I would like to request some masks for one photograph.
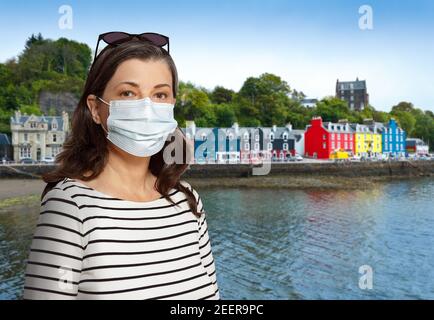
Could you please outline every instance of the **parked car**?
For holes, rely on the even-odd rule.
[[[20,161],[21,164],[33,164],[36,162],[31,158],[22,158]]]
[[[13,162],[13,160],[6,156],[4,156],[3,158],[2,156],[1,163],[3,164],[7,164]]]
[[[54,164],[55,161],[54,157],[45,157],[39,162],[46,164]]]
[[[357,155],[354,155],[348,159],[350,160],[348,161],[353,162],[359,162],[361,161],[361,157]]]
[[[303,161],[303,157],[301,155],[297,154],[296,153],[294,157],[296,161]]]
[[[416,154],[409,154],[408,157],[409,160],[417,160],[417,158]]]

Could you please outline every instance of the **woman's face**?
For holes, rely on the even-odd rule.
[[[133,99],[142,99],[148,97],[155,102],[175,104],[176,100],[173,96],[172,77],[169,67],[163,60],[151,60],[145,61],[138,59],[130,59],[120,64],[113,76],[108,83],[101,98],[108,103],[112,100]],[[107,105],[97,100],[94,95],[88,95],[88,104],[94,120],[97,124],[101,124],[107,129],[107,119],[109,115],[109,109]]]

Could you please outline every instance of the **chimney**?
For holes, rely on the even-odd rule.
[[[239,124],[236,122],[234,122],[232,126],[235,130],[235,135],[238,136],[239,134]]]
[[[17,124],[18,123],[20,119],[21,115],[21,114],[20,110],[16,110],[18,111],[15,111],[15,116]]]
[[[62,113],[62,118],[63,126],[62,130],[65,132],[68,132],[69,130],[69,116],[67,112],[63,110]]]
[[[292,124],[291,123],[287,123],[285,127],[290,131],[292,131]]]
[[[312,126],[317,126],[322,127],[323,124],[322,119],[321,117],[313,117],[311,120],[311,126],[314,127]]]
[[[190,128],[193,138],[196,134],[196,126],[194,120],[186,120],[186,129]]]
[[[372,118],[368,118],[363,120],[364,124],[371,125],[375,124],[374,123],[374,120]]]

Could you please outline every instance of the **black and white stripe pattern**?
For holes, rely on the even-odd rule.
[[[134,202],[111,197],[67,177],[46,194],[41,203],[41,211],[33,239],[26,270],[23,299],[220,299],[213,256],[203,204],[197,191],[186,181],[182,181],[195,195],[199,211],[203,212],[199,219],[189,209],[185,193],[175,189],[169,191],[175,205],[163,198],[147,202]]]

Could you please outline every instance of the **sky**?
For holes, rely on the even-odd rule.
[[[177,66],[180,80],[190,81],[199,86],[211,89],[218,85],[238,91],[249,76],[257,77],[266,72],[278,75],[294,89],[304,92],[308,97],[320,99],[335,93],[336,80],[348,81],[358,79],[366,81],[371,104],[378,110],[388,111],[400,101],[410,101],[417,107],[434,112],[434,0],[397,1],[389,0],[306,0],[302,1],[282,0],[213,0],[153,1],[141,0],[117,1],[15,0],[0,2],[0,63],[19,55],[23,50],[26,39],[32,34],[41,32],[44,38],[56,39],[64,37],[88,44],[94,50],[98,34],[110,31],[123,31],[131,33],[154,32],[165,34],[170,37],[170,52]],[[63,5],[68,5],[72,10],[72,28],[59,28],[59,21],[65,13],[58,10]],[[366,12],[359,13],[359,7],[369,5],[372,10],[372,28],[362,30],[359,26],[359,20],[365,18]]]

